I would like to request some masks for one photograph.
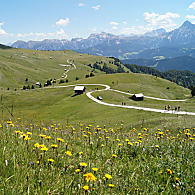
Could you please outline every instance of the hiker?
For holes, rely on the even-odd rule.
[[[166,104],[165,106],[165,110],[167,110]]]
[[[175,111],[177,111],[177,106],[175,106]]]
[[[178,111],[180,111],[180,106],[178,106]]]
[[[168,105],[168,112],[170,109],[170,105]]]

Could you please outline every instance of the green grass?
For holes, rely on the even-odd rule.
[[[85,94],[73,97],[73,87],[65,88],[44,88],[25,91],[18,88],[28,84],[33,84],[38,81],[43,82],[50,78],[60,78],[65,69],[58,64],[67,64],[67,59],[72,59],[77,67],[76,71],[71,69],[68,74],[69,84],[89,83],[94,84],[108,84],[114,89],[132,93],[142,93],[148,96],[171,99],[188,99],[187,102],[179,103],[182,110],[195,112],[195,100],[190,97],[190,91],[171,82],[149,75],[128,73],[107,75],[99,71],[95,73],[95,77],[85,79],[85,74],[89,74],[91,70],[87,64],[102,60],[109,63],[110,59],[101,57],[80,54],[70,51],[38,51],[14,49],[0,50],[0,82],[1,86],[0,95],[0,135],[1,139],[0,146],[0,194],[192,194],[194,190],[194,160],[193,156],[194,146],[194,137],[193,133],[195,125],[194,116],[164,114],[131,109],[111,107],[98,104],[89,99]],[[128,95],[121,94],[111,91],[93,92],[94,97],[101,95],[104,102],[120,104],[123,100],[127,105],[131,105],[163,109],[166,104],[176,105],[176,103],[158,101],[146,99],[142,102],[137,102],[130,100]],[[87,182],[83,175],[87,173],[92,173],[97,179],[93,182]],[[86,86],[88,92],[96,88],[103,89],[99,86]],[[84,168],[78,165],[83,161],[88,165]],[[105,180],[105,174],[110,174],[113,178]],[[51,144],[58,144],[57,149],[52,149]],[[25,77],[29,77],[29,83],[24,83]],[[49,149],[45,152],[40,149],[44,146]],[[99,168],[97,172],[92,171],[93,167]],[[85,185],[89,186],[89,190],[82,189]],[[67,150],[71,152],[72,156],[66,155]],[[56,138],[61,138],[65,142],[59,142]],[[49,164],[48,160],[53,158],[54,162]],[[126,140],[127,139],[134,145],[130,146]],[[113,188],[109,188],[109,184],[114,184]],[[36,142],[41,146],[35,147]],[[12,90],[5,90],[8,86]],[[6,122],[9,118],[13,122]],[[44,138],[51,135],[51,139]],[[80,79],[75,81],[77,75]],[[40,138],[40,134],[45,136]],[[78,174],[77,169],[81,170]]]
[[[75,77],[85,78],[85,75],[90,73],[93,69],[86,65],[101,61],[106,62],[108,66],[116,68],[117,67],[109,62],[113,62],[113,59],[108,59],[108,58],[76,53],[70,50],[60,51],[38,51],[22,49],[0,49],[0,81],[1,87],[8,88],[6,87],[13,88],[18,88],[28,84],[31,85],[37,82],[41,82],[43,84],[50,78],[54,79],[55,78],[61,78],[64,72],[65,67],[58,65],[61,64],[68,64],[66,60],[74,60],[74,64],[76,65],[77,69],[69,71],[68,78],[69,81],[75,81]],[[99,70],[95,70],[95,75],[102,74]],[[29,82],[25,83],[25,78],[29,78]]]
[[[122,123],[127,127],[133,126],[137,127],[144,123],[151,127],[166,126],[168,127],[174,124],[178,126],[193,127],[194,123],[193,116],[181,116],[148,112],[139,110],[110,107],[98,104],[89,99],[85,94],[74,97],[71,96],[74,94],[73,87],[69,88],[47,89],[38,89],[27,91],[20,90],[16,91],[1,91],[4,107],[2,106],[3,116],[1,112],[1,118],[8,119],[10,116],[7,110],[11,110],[13,104],[13,113],[15,117],[21,117],[26,119],[30,118],[31,120],[60,121],[72,121],[71,123],[77,123],[80,121],[96,124],[96,123],[109,125],[114,127]],[[136,86],[142,86],[142,80],[139,81],[140,74],[115,74],[113,75],[102,75],[91,78],[81,80],[73,83],[101,83],[110,84],[115,89],[120,89],[120,87],[125,91],[134,86],[133,80],[136,80]],[[184,98],[189,96],[189,90],[185,89],[165,80],[159,79],[160,80],[153,84],[154,87],[150,87],[146,88],[144,94],[149,96],[154,91],[164,91],[162,96],[155,95],[155,97],[167,97],[175,99],[177,97]],[[93,96],[101,95],[104,99],[103,101],[120,104],[123,100],[129,105],[139,105],[144,107],[159,108],[163,108],[168,102],[146,100],[142,102],[135,102],[129,99],[129,96],[108,91],[103,92],[95,92]],[[179,103],[182,110],[189,111],[194,111],[194,99],[190,99],[184,103]],[[145,75],[145,79],[144,81],[146,85],[151,82],[150,79],[156,79],[151,76]],[[87,92],[96,88],[102,89],[98,86],[87,86]],[[170,87],[171,92],[166,89],[167,83]],[[118,80],[118,84],[114,83]],[[133,81],[130,84],[129,80]],[[113,80],[114,84],[112,84]]]
[[[0,146],[0,165],[1,169],[0,176],[0,190],[2,194],[102,194],[159,194],[163,193],[168,194],[193,194],[193,183],[194,163],[193,152],[194,146],[193,129],[173,128],[167,130],[166,128],[158,129],[150,129],[145,126],[141,128],[125,128],[121,125],[114,129],[110,126],[89,126],[86,124],[78,124],[74,126],[68,125],[64,123],[55,123],[31,122],[30,124],[22,119],[19,119],[8,124],[4,123],[0,126],[1,139]],[[84,176],[88,173],[92,174],[93,181],[87,181]],[[89,186],[88,191],[83,189],[84,186]],[[80,163],[86,163],[85,167],[81,167]],[[57,145],[55,149],[51,149],[53,144]],[[110,179],[106,179],[106,174],[110,175]],[[48,151],[42,151],[41,148],[46,148]],[[50,158],[54,162],[47,162]],[[109,187],[109,184],[113,184],[113,188]],[[59,137],[62,141],[57,141]],[[92,170],[97,167],[97,171]]]

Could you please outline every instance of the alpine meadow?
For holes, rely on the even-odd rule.
[[[115,195],[146,194],[194,194],[195,168],[194,154],[195,122],[195,25],[194,17],[195,3],[189,0],[179,3],[175,0],[159,2],[149,0],[140,6],[139,2],[131,3],[127,0],[119,2],[110,0],[106,1],[65,1],[61,0],[54,2],[50,0],[46,3],[38,0],[28,2],[20,0],[11,5],[9,1],[3,2],[1,6],[0,31],[0,194],[11,195],[50,194],[54,195],[73,194]]]

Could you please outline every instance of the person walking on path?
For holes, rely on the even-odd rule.
[[[170,109],[170,105],[168,105],[168,112]]]
[[[180,106],[178,106],[178,111],[180,111]]]
[[[177,110],[177,106],[175,106],[175,113]]]

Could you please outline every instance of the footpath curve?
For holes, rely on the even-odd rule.
[[[109,85],[101,84],[78,84],[74,85],[60,86],[53,87],[56,88],[63,88],[72,87],[80,85],[87,86],[98,86],[105,87],[105,89],[98,90],[92,91],[86,93],[87,97],[94,101],[95,102],[102,105],[113,107],[118,107],[123,108],[134,109],[148,111],[160,113],[167,114],[187,115],[190,115],[195,116],[195,113],[191,112],[181,111],[175,111],[169,110],[171,111],[166,110],[150,108],[143,107],[131,106],[124,105],[120,105],[109,103],[104,102],[99,100],[96,98],[92,96],[92,93],[96,91],[96,92],[110,90],[120,93],[131,95],[133,95],[132,94],[124,92],[117,90],[111,89]],[[146,96],[144,96],[144,97],[157,100],[164,101],[172,101],[176,102],[177,101],[187,101],[185,100],[172,100],[157,98]]]

